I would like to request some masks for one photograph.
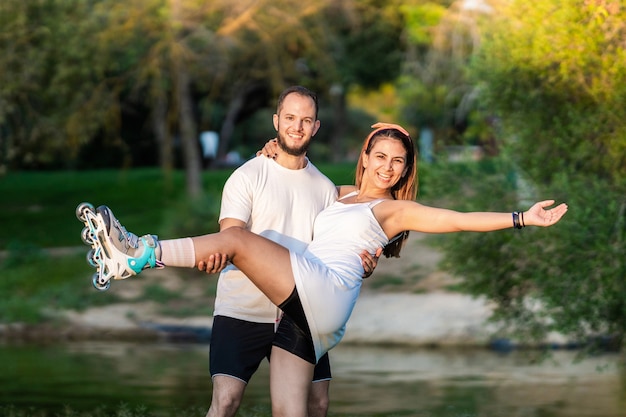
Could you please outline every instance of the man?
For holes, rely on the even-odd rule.
[[[220,216],[220,230],[235,226],[243,227],[273,240],[293,250],[302,251],[311,240],[314,220],[319,212],[336,200],[336,186],[307,160],[306,154],[311,138],[317,133],[321,122],[317,119],[318,105],[316,94],[303,87],[295,86],[284,90],[278,99],[277,112],[273,117],[279,151],[274,159],[259,157],[250,160],[235,171],[224,186]],[[234,416],[240,405],[246,385],[264,358],[269,358],[276,325],[282,314],[237,268],[229,266],[221,272],[218,283],[210,350],[210,370],[213,382],[213,398],[207,417],[221,417]],[[316,366],[311,388],[309,392],[308,411],[310,417],[324,417],[327,413],[329,401],[328,393],[331,376],[328,354]],[[364,252],[362,256],[366,275],[370,275],[377,261]],[[211,259],[198,267],[213,272],[213,262],[219,263],[219,256],[215,255],[217,260]]]

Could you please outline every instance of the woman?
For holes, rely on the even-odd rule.
[[[106,206],[99,207],[95,213],[88,207],[79,207],[76,214],[89,227],[82,237],[98,251],[94,264],[100,265],[100,278],[96,285],[107,285],[109,279],[124,279],[141,272],[144,268],[162,266],[195,267],[198,262],[215,253],[227,254],[229,260],[251,279],[268,298],[286,313],[278,328],[270,366],[280,377],[271,377],[271,390],[289,398],[277,413],[293,416],[307,414],[299,405],[301,393],[307,391],[313,366],[320,357],[340,341],[360,290],[363,269],[359,255],[363,248],[374,254],[379,247],[385,247],[385,256],[398,256],[409,230],[431,233],[446,233],[460,231],[485,232],[513,227],[536,226],[549,226],[558,222],[568,209],[565,204],[544,210],[555,202],[550,200],[537,203],[524,213],[459,212],[425,206],[415,202],[417,183],[415,147],[407,131],[398,125],[378,124],[364,142],[357,166],[356,186],[340,187],[340,199],[318,215],[315,223],[313,240],[304,254],[298,255],[271,241],[240,228],[230,228],[219,233],[189,238],[158,241],[155,236],[147,235],[139,238],[124,229]]]

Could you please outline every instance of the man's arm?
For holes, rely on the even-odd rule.
[[[215,274],[221,272],[227,265],[229,260],[227,256],[223,254],[218,253],[211,255],[208,259],[202,260],[198,262],[198,268],[200,271],[204,271],[210,274]],[[231,227],[244,227],[247,225],[242,221],[237,219],[229,218],[224,218],[220,223],[220,231],[224,230]]]
[[[370,277],[374,271],[377,265],[378,260],[381,254],[382,254],[383,248],[378,248],[375,255],[373,257],[368,251],[363,251],[360,255],[364,270],[363,279]]]
[[[240,220],[231,218],[225,218],[220,221],[220,231],[222,231],[228,228],[233,227],[239,227],[244,228],[246,227],[246,223]]]

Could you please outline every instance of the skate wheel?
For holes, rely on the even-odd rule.
[[[100,258],[96,253],[94,249],[93,248],[88,251],[86,258],[88,264],[93,267],[96,268],[98,267]]]
[[[84,243],[88,245],[92,245],[95,241],[95,236],[93,235],[88,227],[84,227],[81,233],[81,238]]]
[[[77,219],[83,222],[86,221],[86,216],[85,212],[88,210],[94,211],[94,207],[91,203],[85,202],[83,202],[78,205],[75,212]]]
[[[110,280],[103,284],[98,283],[98,273],[94,273],[92,277],[92,283],[94,287],[95,288],[100,291],[105,291],[109,289],[111,285],[111,284]]]

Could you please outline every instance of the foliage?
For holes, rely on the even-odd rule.
[[[465,8],[465,2],[422,2],[415,3],[411,2],[403,5],[401,9],[406,20],[406,31],[409,45],[402,75],[396,81],[398,94],[403,102],[401,119],[419,129],[427,128],[435,131],[435,138],[438,147],[447,144],[457,144],[463,141],[462,135],[468,123],[470,105],[474,95],[474,88],[469,82],[466,72],[467,65],[478,44],[477,29],[477,18],[482,12]]]
[[[474,294],[485,294],[498,303],[497,318],[510,325],[509,330],[536,340],[555,330],[581,340],[591,335],[608,335],[621,342],[626,332],[625,276],[626,192],[626,110],[623,104],[626,100],[626,10],[616,2],[548,0],[544,2],[494,1],[492,11],[482,21],[481,47],[473,57],[470,73],[478,88],[478,119],[491,120],[492,133],[502,143],[505,155],[524,181],[513,188],[523,203],[543,196],[567,202],[571,209],[561,223],[548,230],[525,230],[517,234],[460,235],[448,240],[447,265],[468,278],[467,288]],[[494,198],[510,202],[510,196],[498,195],[500,187],[473,183],[470,188],[478,195],[476,201]]]
[[[112,98],[115,94],[104,73],[104,63],[101,59],[97,44],[86,41],[100,28],[98,19],[91,18],[91,3],[74,0],[62,0],[54,2],[22,2],[18,0],[7,0],[2,3],[0,31],[0,48],[3,52],[0,56],[0,120],[0,164],[5,167],[25,166],[30,167],[57,167],[72,160],[76,153],[67,152],[93,137],[119,125],[116,112],[111,110],[116,104]]]
[[[405,30],[407,34],[409,42],[423,50],[428,48],[432,43],[432,29],[439,24],[446,10],[446,6],[435,2],[424,2],[419,4],[413,3],[405,3],[400,6],[400,9],[403,14],[406,21],[406,26]]]
[[[615,183],[623,182],[626,177],[626,94],[626,9],[615,1],[572,1],[550,0],[545,2],[504,1],[494,3],[497,9],[484,20],[482,44],[472,63],[473,79],[479,84],[482,109],[489,115],[498,115],[501,134],[519,163],[533,180],[543,182],[550,181],[556,173],[566,172],[573,176],[584,175],[599,176]]]
[[[585,341],[589,336],[610,335],[621,341],[626,331],[626,286],[623,279],[626,275],[626,234],[625,221],[626,203],[614,187],[604,179],[573,178],[560,174],[551,186],[528,186],[518,174],[513,165],[501,159],[474,166],[454,165],[440,167],[437,174],[429,176],[429,186],[438,189],[445,187],[460,193],[446,205],[463,211],[486,210],[527,209],[530,201],[537,201],[545,197],[567,202],[571,209],[560,223],[548,229],[534,228],[483,233],[463,233],[437,237],[436,241],[445,251],[444,266],[455,274],[464,277],[463,290],[477,296],[484,296],[495,302],[497,307],[493,319],[501,324],[501,333],[524,342],[543,341],[548,334],[555,331],[569,336],[575,341]]]
[[[342,94],[337,95],[335,86],[359,83],[369,88],[393,79],[401,69],[403,21],[397,10],[398,0],[309,1],[304,7],[298,0],[233,1],[228,0],[204,1],[132,0],[124,2],[105,0],[86,2],[63,0],[52,2],[25,2],[8,0],[3,6],[0,42],[4,53],[0,58],[0,138],[1,172],[6,170],[68,167],[82,169],[155,165],[157,161],[169,176],[174,167],[184,167],[187,173],[186,186],[191,195],[198,195],[200,178],[198,133],[210,129],[220,133],[219,159],[232,149],[231,142],[244,122],[259,109],[272,108],[276,95],[288,84],[303,84],[318,92],[322,100],[340,108]],[[342,129],[344,118],[334,110],[327,137],[343,138],[343,133],[332,136],[333,131]],[[251,136],[239,134],[240,146],[246,147]]]
[[[334,60],[337,64],[338,79],[335,81],[346,87],[353,87],[358,86],[366,90],[379,87],[382,82],[394,80],[400,72],[402,67],[404,44],[402,40],[402,33],[404,26],[403,17],[399,10],[400,1],[394,0],[381,1],[377,0],[363,0],[355,2],[354,9],[358,18],[353,22],[344,20],[341,35],[334,43],[335,47],[331,51]]]

